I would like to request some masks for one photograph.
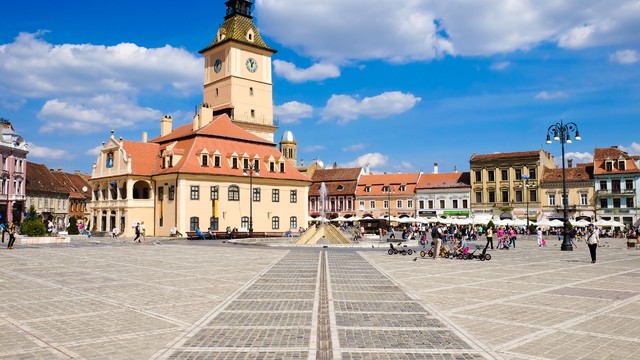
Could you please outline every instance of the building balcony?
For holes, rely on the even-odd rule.
[[[636,192],[636,189],[604,189],[596,191],[596,196],[599,197],[606,197],[615,195],[624,196],[635,196]]]

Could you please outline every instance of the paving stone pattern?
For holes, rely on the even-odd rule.
[[[349,249],[272,248],[231,245],[216,241],[191,242],[154,240],[144,244],[133,244],[130,239],[86,239],[63,245],[28,245],[0,251],[0,359],[418,359],[640,359],[640,251],[625,249],[624,240],[605,240],[605,247],[598,249],[598,263],[590,264],[587,248],[580,243],[574,252],[561,252],[552,242],[548,248],[537,248],[533,239],[519,240],[517,251],[491,251],[492,261],[429,260],[413,256],[387,255],[388,244],[375,242]],[[421,248],[410,243],[415,251]]]

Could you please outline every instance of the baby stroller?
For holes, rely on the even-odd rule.
[[[509,239],[507,235],[504,236],[498,239],[497,249],[502,250],[509,250]]]

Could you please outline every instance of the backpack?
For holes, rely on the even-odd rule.
[[[439,238],[439,234],[438,229],[437,227],[433,227],[431,231],[431,235],[434,240],[438,238]]]

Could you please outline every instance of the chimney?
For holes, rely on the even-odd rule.
[[[213,121],[213,110],[209,105],[209,104],[204,103],[201,105],[200,114],[200,121],[199,128],[203,127],[207,125]]]
[[[62,169],[60,168],[57,169],[58,172],[62,172]]]
[[[332,169],[337,169],[337,164],[338,163],[334,162],[332,167],[334,168]]]
[[[434,163],[434,169],[433,173],[436,174],[438,174],[438,163],[436,163],[438,162]]]
[[[573,160],[574,159],[567,159],[567,166],[568,168],[572,168]]]
[[[148,135],[147,132],[142,132],[142,141],[143,143],[147,143],[148,139]]]
[[[80,170],[76,170],[75,169],[74,174],[78,175],[82,175],[81,174]]]
[[[455,173],[459,172],[457,170],[457,166],[454,165],[454,173]]]
[[[172,120],[171,116],[167,115],[164,115],[161,121],[161,136],[165,136],[171,133],[172,131]]]

